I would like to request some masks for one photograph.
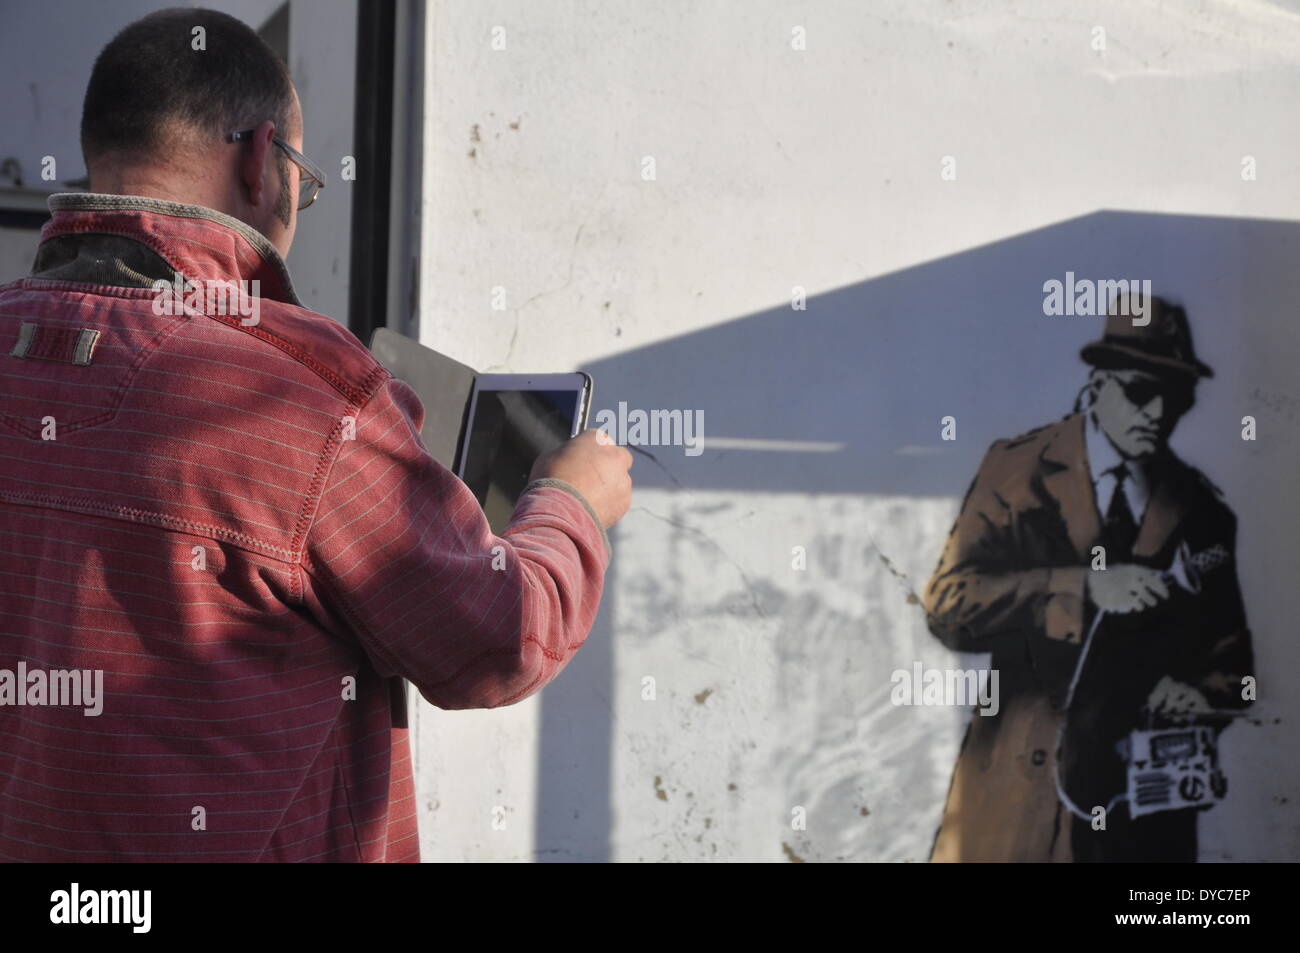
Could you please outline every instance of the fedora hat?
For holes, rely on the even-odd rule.
[[[1171,373],[1194,378],[1214,376],[1212,369],[1197,359],[1193,351],[1190,328],[1184,308],[1152,295],[1147,303],[1146,315],[1150,319],[1143,325],[1135,324],[1130,308],[1119,306],[1124,297],[1118,297],[1109,308],[1102,337],[1086,345],[1081,352],[1082,359],[1093,366],[1108,369],[1139,369],[1166,375]]]

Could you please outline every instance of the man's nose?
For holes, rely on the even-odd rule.
[[[1163,416],[1164,405],[1162,395],[1156,395],[1146,406],[1142,408],[1142,413],[1147,417],[1153,421],[1159,421]]]

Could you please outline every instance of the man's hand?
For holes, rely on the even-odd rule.
[[[1190,720],[1196,716],[1211,713],[1213,709],[1203,693],[1194,687],[1178,681],[1169,676],[1164,676],[1154,688],[1147,701],[1147,707],[1155,717],[1176,722]]]
[[[1087,574],[1087,595],[1098,608],[1109,613],[1124,614],[1152,608],[1168,598],[1170,589],[1158,570],[1132,564],[1119,564],[1103,570],[1094,570]]]
[[[625,515],[630,505],[632,482],[629,472],[633,458],[627,449],[612,442],[604,430],[587,429],[555,450],[538,458],[531,471],[530,480],[550,478],[566,481],[581,492],[605,527],[609,528]]]

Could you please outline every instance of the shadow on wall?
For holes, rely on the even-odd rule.
[[[806,311],[782,305],[585,366],[598,383],[593,415],[602,408],[703,410],[704,454],[688,457],[678,448],[647,448],[662,464],[638,457],[634,474],[641,491],[876,495],[960,501],[990,443],[1057,420],[1068,413],[1088,373],[1078,351],[1101,333],[1102,318],[1044,315],[1044,282],[1053,279],[1150,279],[1154,292],[1186,305],[1197,353],[1216,369],[1170,442],[1177,454],[1220,486],[1239,520],[1238,567],[1259,673],[1296,671],[1300,658],[1288,632],[1297,608],[1283,569],[1293,561],[1287,537],[1296,524],[1297,504],[1287,485],[1296,463],[1296,421],[1300,400],[1292,385],[1300,344],[1292,303],[1300,299],[1300,225],[1286,222],[1102,211],[809,298]],[[617,555],[607,578],[606,601],[592,635],[566,674],[543,692],[536,859],[608,859],[614,804],[623,794],[612,785],[615,601],[621,587],[638,583],[621,575]],[[1202,825],[1201,858],[1296,859],[1296,804],[1280,801],[1300,780],[1296,743],[1267,728],[1235,728],[1226,757],[1235,797]],[[928,568],[937,562],[948,525],[914,542]],[[841,445],[831,453],[778,443],[752,450],[754,440]],[[1258,417],[1258,441],[1241,440],[1241,418]],[[935,802],[914,805],[938,826],[943,790]],[[944,417],[955,418],[956,440],[940,439]],[[1264,694],[1259,709],[1281,717],[1288,702],[1270,705]],[[1259,764],[1287,765],[1275,771],[1252,771]],[[690,662],[667,657],[664,670]],[[664,535],[687,531],[660,523]]]

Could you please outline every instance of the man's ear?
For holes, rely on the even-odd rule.
[[[250,141],[242,141],[243,148],[239,165],[240,180],[246,191],[251,205],[258,206],[272,202],[277,194],[276,176],[267,177],[275,168],[273,152],[275,147],[273,141],[275,125],[268,120],[257,124]]]
[[[1083,406],[1083,410],[1090,410],[1096,402],[1105,379],[1104,374],[1100,369],[1094,368],[1090,373],[1089,378],[1080,395],[1080,401],[1086,401]]]
[[[1083,412],[1089,409],[1091,401],[1085,404],[1085,396],[1091,397],[1091,382],[1086,382],[1080,389],[1077,394],[1073,409],[1075,413]]]

